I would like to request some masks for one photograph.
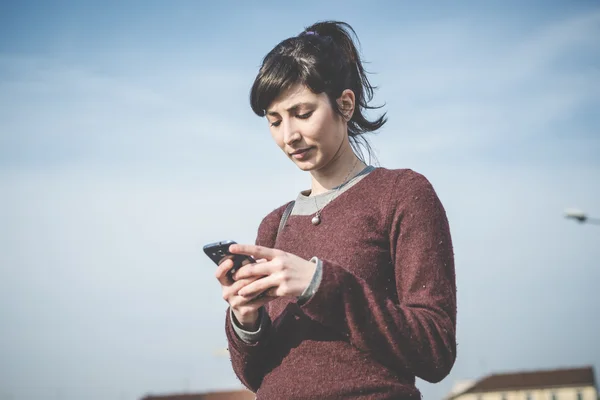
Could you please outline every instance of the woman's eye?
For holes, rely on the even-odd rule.
[[[313,113],[313,111],[310,111],[310,112],[303,114],[297,115],[297,118],[304,119],[308,119]]]
[[[270,123],[270,126],[275,127],[279,126],[281,122],[282,121],[274,121]]]

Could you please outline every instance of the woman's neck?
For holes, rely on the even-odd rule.
[[[317,195],[325,192],[343,184],[353,177],[366,166],[355,154],[348,145],[348,149],[333,160],[325,167],[315,171],[311,171],[312,178],[311,191],[311,196]]]

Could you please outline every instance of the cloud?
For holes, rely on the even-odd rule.
[[[246,121],[253,117],[249,112],[240,116],[239,107],[233,109],[230,92],[245,92],[246,86],[237,75],[200,70],[185,76],[177,76],[178,70],[173,70],[153,78],[146,78],[137,81],[128,77],[97,72],[85,67],[62,64],[51,59],[31,59],[5,56],[0,61],[0,104],[1,134],[0,158],[4,163],[31,164],[75,164],[80,165],[121,163],[135,160],[153,164],[189,163],[199,159],[205,162],[216,162],[225,149],[246,147],[249,143],[241,144],[240,134],[247,130]]]
[[[594,67],[600,59],[600,53],[594,39],[600,31],[600,13],[596,12],[543,27],[528,38],[504,38],[498,30],[483,36],[477,30],[457,29],[442,30],[444,26],[425,26],[402,34],[400,41],[396,36],[381,46],[397,49],[376,79],[383,82],[379,97],[388,103],[390,112],[390,124],[403,148],[421,155],[458,151],[465,156],[494,147],[514,144],[532,146],[532,140],[546,140],[553,135],[562,134],[554,126],[566,120],[570,122],[572,133],[597,146],[591,135],[593,128],[571,118],[577,109],[600,102],[599,71]]]

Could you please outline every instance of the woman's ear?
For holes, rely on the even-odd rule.
[[[337,100],[338,105],[343,114],[346,121],[349,121],[352,117],[354,112],[355,106],[355,96],[354,92],[350,89],[345,89]]]

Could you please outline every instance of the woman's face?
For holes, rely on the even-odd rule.
[[[272,136],[277,144],[292,161],[303,171],[317,170],[328,165],[348,142],[346,121],[333,109],[326,94],[322,93],[317,95],[303,85],[295,85],[276,98],[267,110],[267,116]],[[349,96],[354,101],[353,92],[345,91],[338,101],[342,102],[344,98]],[[349,104],[345,100],[342,104]]]

